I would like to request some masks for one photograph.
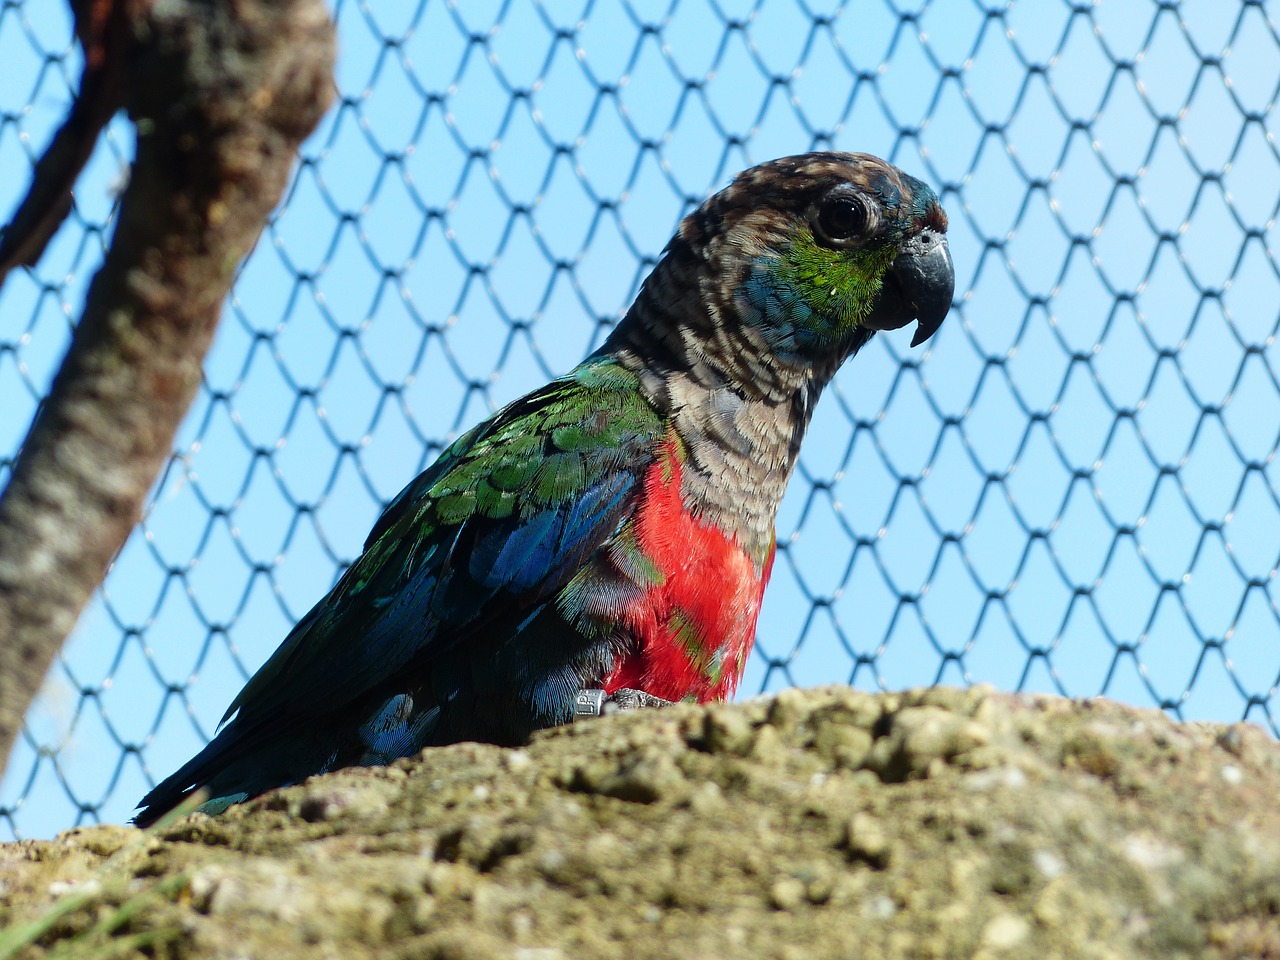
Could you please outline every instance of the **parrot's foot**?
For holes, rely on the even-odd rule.
[[[584,719],[629,710],[666,707],[671,705],[673,701],[662,699],[637,689],[622,688],[609,695],[602,689],[585,689],[578,692],[574,702],[574,720]]]

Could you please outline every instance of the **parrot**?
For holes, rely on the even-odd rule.
[[[596,350],[569,372],[508,405],[459,437],[385,507],[356,559],[233,699],[212,741],[141,800],[133,822],[145,828],[193,795],[210,815],[273,789],[344,767],[386,765],[433,747],[467,740],[510,746],[525,744],[535,731],[612,710],[732,697],[749,655],[776,548],[775,518],[816,402],[839,368],[877,333],[917,322],[912,347],[930,339],[951,309],[955,281],[945,212],[930,186],[870,154],[827,151],[785,157],[751,167],[684,217],[630,306]]]

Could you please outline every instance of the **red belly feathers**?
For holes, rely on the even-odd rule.
[[[623,687],[643,690],[662,699],[708,701],[725,699],[733,694],[753,644],[762,597],[775,558],[772,544],[761,571],[736,540],[687,511],[681,496],[683,453],[673,436],[664,442],[659,460],[646,473],[643,499],[635,517],[637,542],[663,577],[624,616],[624,623],[637,643],[618,663],[604,685],[608,693]]]

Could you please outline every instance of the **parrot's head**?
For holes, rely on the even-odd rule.
[[[684,219],[667,252],[682,287],[696,285],[713,323],[705,346],[722,361],[737,353],[739,374],[744,360],[757,369],[764,354],[784,366],[806,366],[822,381],[877,330],[897,329],[915,320],[918,324],[912,346],[924,342],[937,330],[950,309],[954,287],[953,267],[946,238],[947,218],[932,188],[884,161],[868,154],[821,152],[778,159],[750,168]],[[681,333],[687,344],[692,330]]]

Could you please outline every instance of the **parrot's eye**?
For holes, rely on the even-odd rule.
[[[875,226],[875,214],[868,204],[856,194],[848,192],[838,192],[824,198],[818,207],[815,224],[819,239],[828,243],[839,245],[846,241],[861,238],[872,232]]]

